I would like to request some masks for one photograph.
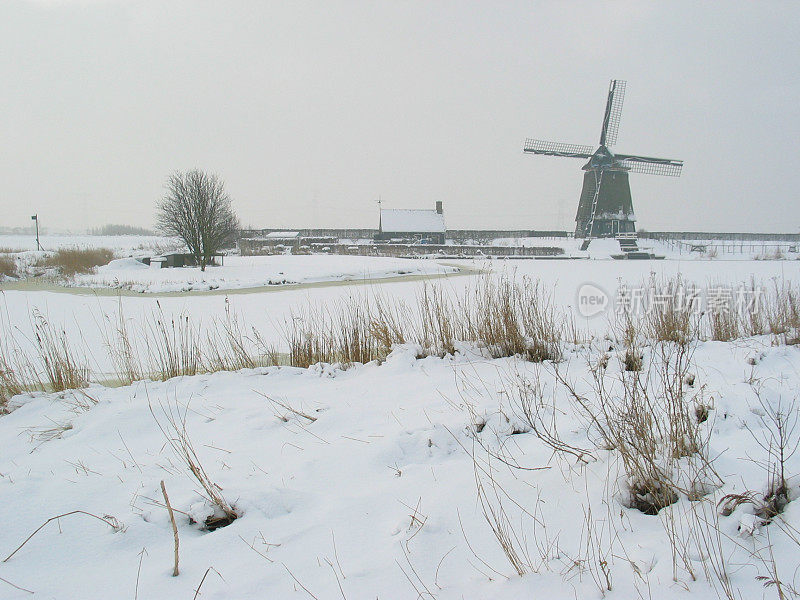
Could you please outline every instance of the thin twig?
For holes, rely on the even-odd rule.
[[[336,570],[336,569],[330,559],[326,557],[325,560],[332,570],[336,579],[340,592],[342,596],[343,600],[347,600],[345,593],[344,593],[342,585],[340,580],[339,575]]]
[[[1,577],[0,576],[0,581],[1,581],[7,584],[16,589],[32,594],[36,593],[32,591],[25,588],[20,587],[5,579]]]
[[[315,422],[317,418],[309,415],[293,408],[287,404],[274,399],[260,392],[252,390],[257,394],[262,396],[270,401],[287,410],[293,413],[310,421],[311,422]]]
[[[346,576],[344,574],[339,560],[338,553],[336,546],[335,537],[333,530],[331,530],[332,539],[334,552],[335,560],[343,579],[346,579]]]
[[[133,463],[142,474],[142,470],[140,466],[136,461],[133,456],[130,450],[122,437],[118,429],[117,431],[119,437],[122,442],[122,443],[129,456],[133,462]]]
[[[31,538],[48,524],[53,521],[61,518],[75,514],[83,514],[92,517],[105,523],[117,532],[121,529],[120,524],[112,517],[104,518],[82,510],[77,510],[55,516],[48,519],[32,533],[10,554],[1,562],[6,562],[24,546]]]
[[[173,577],[178,576],[179,574],[179,540],[177,527],[173,511],[167,493],[164,480],[161,480],[160,484],[170,518],[174,536],[174,562]]]
[[[320,599],[316,596],[301,583],[289,569],[285,564],[286,563],[281,563],[284,568],[290,575],[295,582],[309,595],[316,600]]]
[[[192,600],[196,600],[200,594],[200,590],[207,576],[210,571],[214,571],[224,582],[225,580],[217,570],[211,565],[205,572],[202,578],[198,587],[195,591],[195,594]]]
[[[144,556],[146,553],[146,549],[144,546],[139,554],[140,558],[138,566],[137,573],[135,588],[135,593],[134,600],[138,600],[138,592],[141,570],[142,564]]]

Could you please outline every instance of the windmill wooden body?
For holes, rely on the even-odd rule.
[[[582,168],[585,172],[576,218],[575,237],[585,239],[584,248],[592,238],[619,238],[622,245],[624,240],[634,240],[633,245],[635,250],[636,228],[628,175],[631,172],[679,177],[684,161],[635,155],[617,154],[609,149],[616,144],[626,84],[623,80],[611,80],[600,139],[599,147],[551,142],[530,138],[525,141],[524,153],[584,159],[589,160]]]

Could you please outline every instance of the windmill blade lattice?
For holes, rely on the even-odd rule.
[[[594,150],[593,146],[554,142],[528,138],[525,142],[523,152],[554,156],[578,158],[588,158],[592,156]]]
[[[609,93],[600,144],[610,147],[616,144],[624,99],[626,87],[626,81],[622,80],[612,80],[609,87]]]
[[[681,173],[683,165],[683,161],[670,159],[660,159],[656,158],[622,155],[617,155],[620,165],[631,172],[655,175],[679,177]]]

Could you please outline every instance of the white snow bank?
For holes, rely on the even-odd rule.
[[[134,258],[122,258],[110,261],[107,265],[104,265],[97,268],[97,273],[102,273],[111,272],[115,273],[120,271],[135,270],[145,270],[151,267]]]
[[[621,467],[613,451],[601,451],[587,464],[559,458],[531,432],[516,432],[514,407],[502,383],[511,372],[539,378],[543,396],[558,403],[558,430],[574,445],[590,445],[585,423],[569,410],[567,394],[555,385],[552,365],[459,357],[415,359],[413,348],[400,348],[382,365],[368,364],[344,372],[323,364],[310,369],[274,368],[182,378],[115,389],[94,387],[86,391],[98,403],[84,412],[69,406],[80,394],[38,394],[0,421],[0,493],[7,516],[0,541],[2,559],[48,518],[77,509],[117,518],[121,531],[82,514],[65,517],[41,530],[8,562],[0,564],[0,577],[45,597],[88,600],[138,596],[142,598],[191,598],[206,570],[213,567],[201,590],[203,598],[416,598],[421,594],[439,599],[600,598],[606,568],[612,585],[612,597],[717,598],[706,577],[717,557],[689,551],[685,558],[698,580],[690,578],[682,563],[673,571],[673,549],[666,532],[670,513],[680,517],[701,505],[684,497],[660,516],[647,516],[620,503]],[[765,439],[751,382],[755,376],[768,403],[796,395],[800,351],[749,340],[734,344],[706,343],[696,348],[693,387],[712,406],[705,430],[712,437],[709,454],[724,482],[705,505],[712,506],[723,494],[763,489],[766,475],[756,462],[764,453],[747,428]],[[762,597],[765,567],[749,553],[771,541],[781,577],[790,582],[800,560],[797,546],[775,524],[756,523],[751,506],[742,505],[729,517],[720,517],[722,555],[728,560],[730,584],[740,597]],[[170,405],[180,417],[208,474],[241,515],[231,526],[209,533],[190,523],[188,515],[205,516],[209,511],[156,424]],[[510,565],[485,520],[476,497],[476,469],[470,454],[476,454],[483,485],[488,471],[503,486],[498,495],[508,524],[536,568],[520,578]],[[569,349],[561,373],[581,386],[592,378],[587,364],[608,346],[586,353],[579,347]],[[182,574],[172,578],[173,536],[159,486],[164,479],[178,521]],[[800,527],[800,507],[795,500],[780,519]],[[611,352],[609,376],[622,376],[618,354]],[[2,598],[30,597],[0,582]],[[502,458],[519,470],[489,457],[476,441]],[[313,421],[281,407],[277,401],[312,417]],[[798,473],[798,456],[788,464],[789,473]],[[474,421],[486,423],[477,434]]]

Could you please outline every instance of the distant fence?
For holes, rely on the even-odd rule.
[[[639,231],[637,235],[642,239],[669,240],[744,241],[800,242],[800,233],[754,233],[744,232],[652,231]],[[499,238],[573,238],[573,232],[554,230],[492,230],[470,229],[447,229],[446,238],[464,243],[473,242],[490,243],[491,240]],[[271,228],[270,229],[242,230],[239,237],[245,239],[262,238],[273,232],[297,232],[301,238],[318,238],[325,237],[354,240],[373,239],[378,232],[376,228]]]
[[[661,240],[695,240],[718,241],[764,241],[787,242],[800,242],[800,233],[757,233],[735,232],[666,232],[638,231],[638,237],[643,238]]]
[[[660,241],[680,254],[700,253],[713,257],[722,257],[726,255],[749,255],[757,259],[776,259],[789,257],[798,253],[800,243],[782,242],[767,240],[733,240],[729,239],[703,240],[661,239]]]
[[[342,239],[373,239],[378,232],[377,228],[373,229],[290,228],[269,228],[271,229],[242,230],[239,238],[262,238],[272,232],[296,232],[301,237],[334,237]],[[565,238],[573,236],[571,232],[555,230],[488,230],[466,229],[449,229],[446,233],[446,238],[455,240],[462,239],[469,240],[503,238],[545,238],[549,237],[558,238]]]
[[[462,229],[448,229],[445,236],[449,239],[474,239],[487,238],[491,239],[496,238],[563,238],[572,237],[572,232],[553,230],[484,230]]]
[[[240,230],[240,238],[262,238],[270,233],[285,232],[294,232],[299,233],[299,236],[304,238],[323,237],[331,237],[343,239],[371,239],[378,233],[378,229],[362,229],[364,228],[348,229],[316,228],[271,228],[267,229]]]
[[[563,248],[548,246],[503,246],[457,245],[383,244],[330,244],[318,243],[286,245],[270,243],[262,239],[243,239],[239,241],[242,256],[267,255],[289,253],[295,254],[326,253],[344,255],[375,256],[390,256],[394,257],[439,255],[454,257],[462,257],[492,256],[503,257],[516,256],[520,257],[557,256],[565,254]]]

